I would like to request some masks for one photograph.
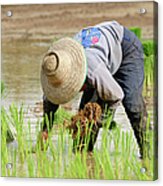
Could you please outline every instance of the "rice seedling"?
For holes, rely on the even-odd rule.
[[[156,42],[155,42],[152,40],[144,40],[146,41],[142,41],[143,48],[145,56],[155,55],[157,52],[157,47]]]
[[[153,41],[147,40],[142,42],[144,51],[144,64],[145,78],[144,89],[147,90],[152,87],[154,86],[154,82],[156,81],[157,76],[156,72],[157,74],[157,62],[156,64],[157,59],[156,58],[157,54],[157,50],[156,43],[152,40]],[[150,92],[152,92],[151,90]]]
[[[18,109],[14,105],[8,114],[10,119],[15,122],[17,133],[18,148],[11,152],[11,149],[7,147],[7,141],[6,143],[7,134],[6,132],[7,128],[5,109],[2,113],[1,121],[3,126],[2,135],[2,176],[12,176],[35,177],[65,178],[78,178],[85,179],[83,178],[98,179],[107,179],[111,180],[116,179],[121,179],[150,180],[154,179],[153,174],[153,149],[150,149],[151,158],[149,164],[149,170],[146,172],[141,172],[142,166],[142,162],[136,157],[135,152],[137,152],[137,147],[133,137],[133,132],[125,132],[118,127],[111,131],[109,131],[109,126],[112,118],[108,118],[107,125],[103,128],[101,144],[99,148],[95,148],[92,154],[87,154],[86,146],[82,153],[79,152],[73,153],[73,141],[71,135],[68,130],[66,130],[64,126],[60,125],[57,130],[53,130],[49,136],[48,143],[49,145],[47,150],[42,151],[38,145],[35,153],[28,152],[30,148],[32,148],[33,143],[31,133],[30,122],[28,122],[28,127],[29,131],[24,131],[23,128],[24,124],[23,113],[23,108]],[[153,133],[149,130],[150,144],[152,147],[153,141]],[[58,114],[66,114],[69,119],[70,115],[66,111],[60,110]],[[6,169],[6,165],[10,162],[13,166],[12,170]],[[31,137],[29,142],[24,139],[28,132]],[[64,120],[58,116],[57,123]],[[23,170],[19,170],[20,164]],[[21,173],[24,171],[24,174]]]
[[[157,52],[157,43],[153,40],[148,40],[142,41],[141,38],[142,33],[141,28],[135,27],[133,27],[129,29],[136,34],[136,36],[141,40],[144,52],[144,70],[145,74],[144,87],[144,93],[145,95],[149,93],[149,91],[148,90],[152,88],[156,78],[157,63],[156,65],[157,58],[156,60]],[[151,90],[150,93],[152,92]]]
[[[154,78],[156,78],[154,72],[155,67],[156,63],[155,65],[156,61],[155,63],[156,60],[154,55],[150,55],[150,56],[145,57],[144,62],[145,77],[144,84],[144,91],[147,91],[145,92],[146,96],[149,88],[150,89],[152,88],[154,84],[153,85],[154,81]],[[152,93],[152,91],[149,92]]]
[[[5,117],[2,118],[6,124],[7,130],[5,129],[6,128],[3,129],[3,126],[1,126],[1,130],[2,130],[6,130],[7,131],[3,131],[7,133],[7,137],[6,141],[8,142],[12,141],[16,139],[16,130],[14,125],[12,124],[14,123],[9,122],[9,118],[7,113],[4,108],[5,107],[1,107],[1,113],[4,113],[1,115]],[[3,81],[1,81],[1,96],[2,100],[4,100],[7,94],[5,93],[7,93],[5,85]]]
[[[4,82],[1,81],[1,96],[5,95],[4,94],[5,88]]]
[[[141,28],[137,27],[133,27],[129,28],[130,30],[130,31],[134,32],[137,37],[141,40],[142,31]]]

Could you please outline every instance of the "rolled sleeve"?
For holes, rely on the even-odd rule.
[[[91,73],[89,78],[90,82],[92,85],[97,91],[99,96],[102,100],[110,102],[110,101],[114,103],[122,101],[123,97],[124,99],[124,94],[122,89],[119,85],[115,80],[108,69],[107,68],[104,63],[100,63],[96,69],[95,69],[93,73]]]

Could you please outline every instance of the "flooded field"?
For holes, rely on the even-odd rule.
[[[45,53],[50,45],[50,42],[37,42],[33,41],[29,42],[14,41],[12,45],[10,43],[6,43],[2,45],[2,54],[3,52],[2,59],[3,63],[2,64],[2,79],[5,85],[7,94],[5,98],[2,101],[2,106],[9,107],[13,102],[19,106],[23,103],[25,110],[26,108],[26,113],[25,118],[30,119],[33,124],[37,119],[42,117],[42,93],[40,81],[40,72],[42,59]],[[69,103],[61,106],[67,110],[73,112],[77,112],[80,99],[82,92],[76,98]],[[123,124],[128,123],[124,110],[124,109],[121,105],[116,112],[116,119],[119,123],[123,123]],[[123,128],[127,130],[129,126],[128,124]]]
[[[1,103],[2,108],[1,115],[1,120],[3,124],[2,137],[2,176],[27,177],[73,178],[111,179],[119,179],[150,180],[154,179],[154,152],[153,148],[154,138],[153,139],[155,125],[153,117],[153,83],[154,81],[153,74],[155,62],[155,53],[153,41],[154,33],[154,12],[153,3],[146,2],[127,3],[92,3],[80,4],[34,5],[2,6],[2,62],[1,67],[2,71],[1,78],[5,88]],[[149,40],[146,44],[145,59],[145,73],[144,94],[149,115],[147,123],[150,129],[147,133],[149,137],[149,142],[151,146],[148,167],[148,171],[144,168],[147,166],[138,157],[138,147],[129,122],[122,105],[120,105],[116,111],[114,119],[118,125],[111,131],[107,127],[100,130],[93,154],[83,153],[73,154],[73,140],[68,130],[63,126],[64,118],[70,120],[72,114],[76,113],[78,109],[81,94],[65,105],[61,105],[61,109],[57,113],[56,120],[51,134],[49,137],[49,146],[47,151],[42,151],[38,148],[35,153],[31,153],[31,149],[35,146],[40,128],[43,113],[42,102],[42,93],[40,81],[40,71],[42,59],[50,44],[53,40],[65,36],[72,36],[82,28],[102,22],[111,20],[115,20],[128,28],[133,27],[137,27],[141,28],[142,42]],[[6,143],[8,125],[13,126],[12,130],[14,140]],[[147,8],[147,13],[141,15],[137,12],[143,7]],[[12,10],[13,16],[9,17],[5,16],[8,10]],[[108,118],[108,123],[112,120]]]
[[[13,102],[19,109],[23,103],[23,130],[25,134],[24,138],[26,145],[26,149],[30,148],[36,144],[36,140],[38,133],[40,129],[40,123],[42,119],[42,92],[40,84],[40,67],[44,53],[49,46],[49,42],[35,42],[37,41],[26,42],[14,41],[12,45],[6,43],[2,45],[2,62],[2,79],[4,82],[6,89],[6,94],[2,101],[2,105],[9,111],[9,107]],[[54,125],[51,141],[56,152],[61,142],[60,139],[64,134],[64,143],[62,143],[63,146],[61,160],[59,168],[60,172],[54,177],[67,177],[63,175],[65,166],[69,164],[69,152],[71,148],[72,140],[68,132],[61,133],[60,129],[62,129],[62,122],[58,125],[60,126]],[[29,175],[29,167],[28,163],[22,163],[20,156],[17,155],[17,151],[19,148],[18,140],[17,137],[14,141],[7,144],[8,154],[8,162],[12,163],[15,157],[16,164],[14,169],[16,170],[16,176],[25,177],[36,175],[37,177],[42,176],[35,173]],[[115,120],[121,129],[121,133],[125,132],[129,132],[134,145],[132,145],[133,151],[135,158],[138,156],[138,148],[128,119],[125,113],[123,106],[122,105],[117,109],[114,120]],[[78,107],[81,95],[80,93],[76,98],[69,103],[61,106],[62,107],[72,114],[77,112]],[[114,142],[110,140],[110,136],[112,136],[112,132],[109,132],[107,136],[108,141],[110,141],[109,148],[106,152],[110,154],[110,159],[114,159],[115,155],[114,147],[115,148]],[[101,129],[99,133],[97,141],[95,145],[95,149],[100,152],[102,147],[103,133],[103,129]],[[151,119],[150,123],[153,124],[153,116],[152,112],[151,107],[152,100],[149,99],[148,111]],[[46,154],[47,161],[52,161],[54,154],[49,148]],[[94,158],[88,155],[87,160],[89,162],[88,165],[93,169],[94,162]],[[38,160],[37,154],[31,154],[32,162],[36,163]],[[120,157],[121,151],[116,153],[116,157]],[[74,156],[72,152],[70,156]],[[132,177],[134,180],[134,174]]]
[[[40,67],[44,53],[50,45],[48,43],[32,42],[15,42],[17,41],[10,43],[4,43],[2,46],[2,79],[6,85],[7,93],[8,94],[5,101],[5,104],[9,104],[12,102],[20,103],[23,102],[27,105],[31,105],[40,100],[41,100],[42,95],[39,78],[40,80]]]

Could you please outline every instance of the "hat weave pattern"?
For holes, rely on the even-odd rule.
[[[84,50],[81,44],[74,40],[70,38],[63,38],[52,44],[48,51],[45,55],[43,59],[41,71],[41,83],[43,91],[48,100],[55,104],[62,104],[66,103],[75,97],[76,94],[78,93],[82,86],[85,80],[86,72],[86,60],[84,52]]]

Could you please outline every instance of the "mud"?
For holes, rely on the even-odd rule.
[[[101,127],[101,123],[99,122],[102,112],[100,105],[99,105],[96,103],[87,103],[84,108],[84,109],[79,111],[76,115],[72,116],[71,120],[71,124],[66,127],[70,129],[70,133],[72,130],[72,134],[73,138],[76,138],[78,131],[78,126],[80,129],[80,136],[83,137],[85,136],[87,132],[86,129],[91,127],[92,124],[98,126],[96,127]]]
[[[5,39],[5,41],[18,39],[25,40],[46,40],[50,41],[51,39],[58,38],[65,36],[72,36],[81,29],[85,27],[99,23],[105,21],[115,20],[119,22],[123,25],[127,27],[142,27],[142,35],[143,39],[148,39],[153,37],[153,21],[154,23],[153,14],[154,13],[153,6],[153,2],[132,2],[112,3],[108,3],[101,3],[63,4],[21,5],[13,5],[15,6],[7,5],[8,6],[2,5],[2,40]],[[146,14],[140,14],[139,12],[140,8],[146,8]],[[8,10],[11,10],[13,14],[11,17],[7,17],[6,14]]]
[[[88,144],[88,151],[92,151],[99,131],[100,126],[101,128],[101,123],[100,119],[102,112],[101,106],[96,103],[87,103],[84,108],[85,109],[81,110],[75,115],[71,118],[71,124],[67,127],[70,131],[72,133],[72,137],[74,140],[74,148],[78,147],[77,148],[78,150],[82,150],[83,149],[87,139],[90,137]],[[79,142],[79,144],[75,144],[79,134],[80,137]]]

